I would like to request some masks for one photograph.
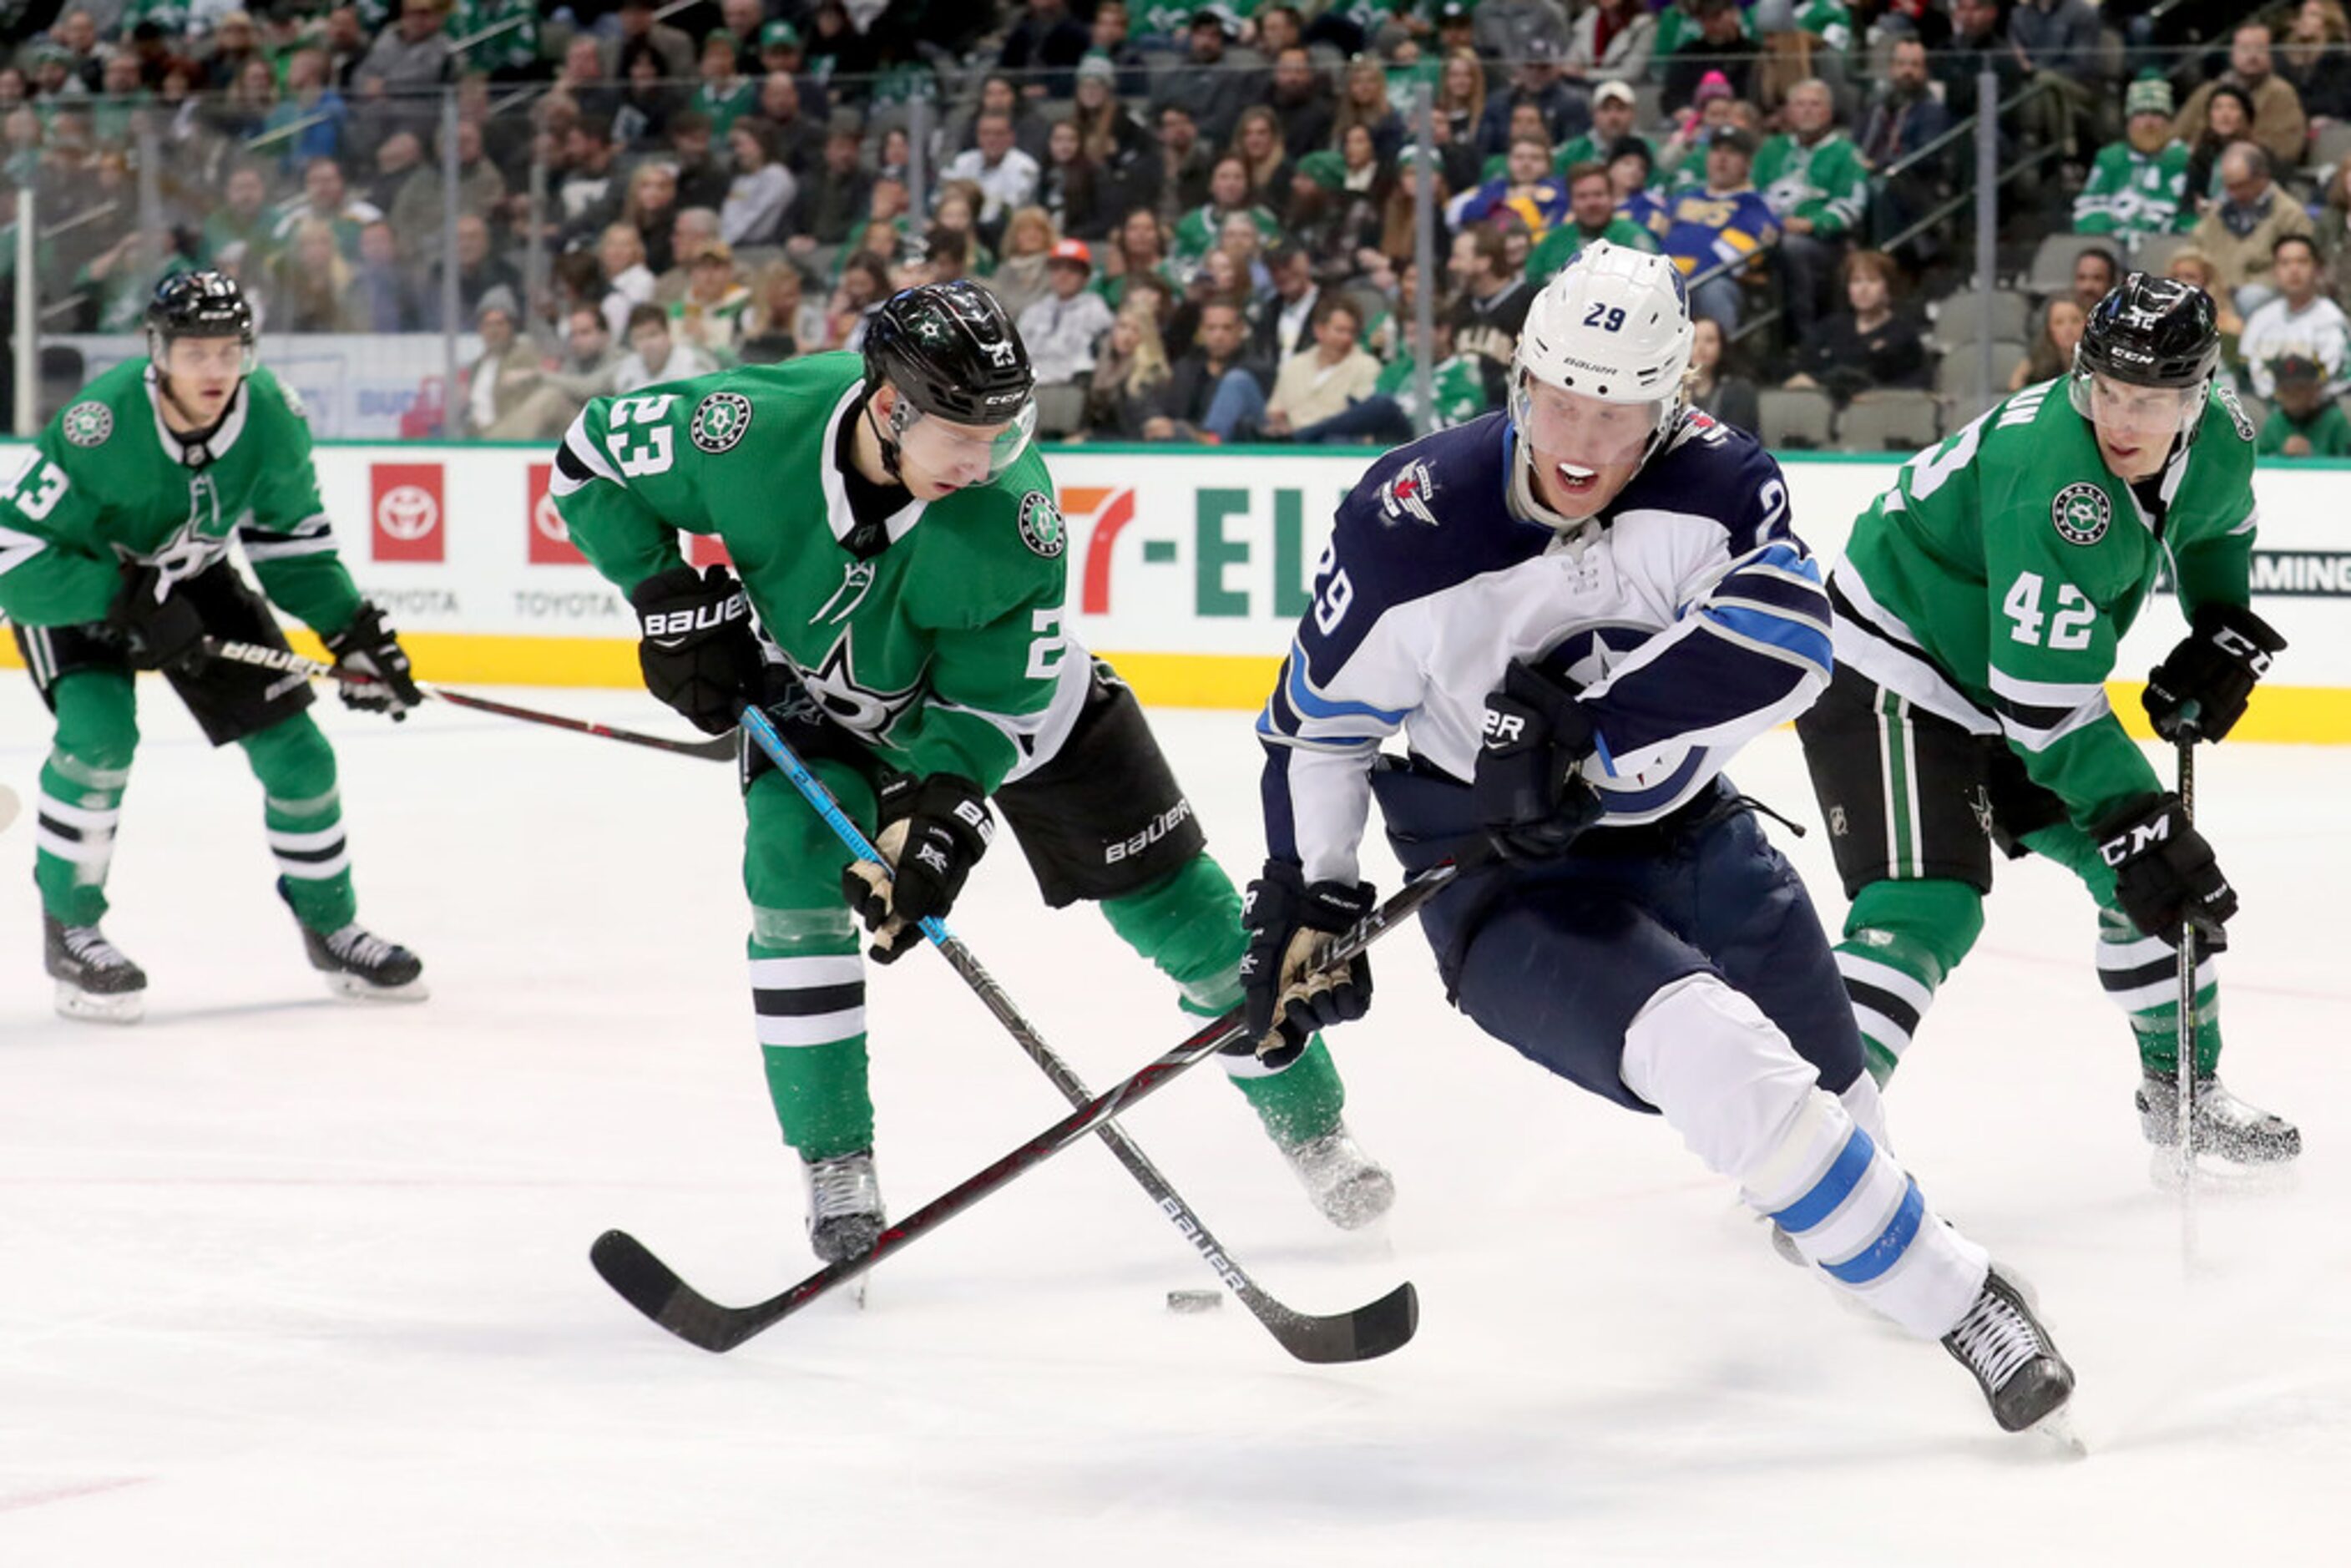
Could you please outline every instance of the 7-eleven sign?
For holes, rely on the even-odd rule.
[[[1087,530],[1080,607],[1081,614],[1105,614],[1110,612],[1112,594],[1111,578],[1116,538],[1136,514],[1136,491],[1131,486],[1112,487],[1072,486],[1059,488],[1059,506],[1073,533],[1083,519],[1091,517],[1091,528]]]

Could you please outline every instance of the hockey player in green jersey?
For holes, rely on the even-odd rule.
[[[2194,287],[2133,272],[2092,311],[2069,376],[2023,391],[1909,463],[1860,519],[1830,583],[1837,669],[1829,692],[1797,725],[1851,905],[1837,954],[1875,1075],[1888,1077],[1936,993],[1980,933],[1995,843],[2011,858],[2036,852],[2079,875],[2100,907],[2096,966],[2103,989],[2130,1016],[2144,1071],[2136,1102],[2150,1143],[2176,1141],[2179,936],[2192,923],[2203,955],[2220,951],[2237,902],[2209,846],[2108,706],[2104,684],[2164,561],[2169,563],[2192,631],[2151,674],[2144,702],[2159,736],[2219,741],[2233,726],[2283,641],[2249,609],[2254,432],[2231,391],[2214,381],[2220,347],[2212,299]],[[2214,1076],[2220,1043],[2213,966],[2205,956],[2195,977],[2195,1146],[2245,1164],[2291,1160],[2300,1152],[2296,1128],[2228,1094]]]
[[[46,959],[65,1017],[126,1023],[142,1017],[147,977],[99,932],[108,905],[104,886],[137,737],[133,669],[160,669],[214,746],[238,742],[264,789],[266,835],[310,960],[338,994],[360,999],[423,999],[420,960],[358,925],[332,749],[307,709],[314,698],[307,680],[200,656],[204,636],[287,647],[268,604],[278,604],[319,632],[341,668],[378,678],[374,689],[344,689],[348,704],[400,716],[422,698],[395,635],[343,568],[319,497],[307,425],[294,395],[253,361],[253,314],[234,282],[215,272],[165,278],[147,313],[150,355],[106,371],[56,418],[0,482],[0,605],[57,727],[37,802],[36,877],[44,907]],[[250,589],[230,560],[233,536],[269,600]]]
[[[563,440],[550,492],[576,545],[630,597],[643,622],[641,660],[649,689],[705,731],[724,734],[745,701],[757,701],[896,867],[894,883],[868,862],[852,866],[829,829],[755,747],[745,751],[750,980],[767,1082],[785,1140],[804,1162],[811,1246],[828,1262],[867,1251],[885,1221],[873,1165],[859,919],[883,963],[922,942],[914,923],[947,912],[992,836],[991,796],[1010,822],[1050,905],[1097,902],[1114,930],[1178,986],[1186,1010],[1213,1017],[1240,998],[1241,910],[1129,691],[1066,634],[1064,528],[1043,459],[1028,446],[1034,378],[1015,329],[990,294],[960,281],[904,290],[877,311],[862,350],[723,373],[590,402]],[[1269,1065],[1241,1048],[1226,1066],[1329,1219],[1352,1228],[1385,1211],[1393,1185],[1348,1134],[1336,1069],[1320,1042]],[[717,536],[741,577],[683,563],[679,531]]]

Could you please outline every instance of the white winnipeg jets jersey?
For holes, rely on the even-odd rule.
[[[1699,792],[1740,744],[1811,705],[1831,674],[1830,612],[1816,565],[1790,528],[1787,490],[1777,464],[1752,437],[1693,410],[1593,526],[1569,537],[1518,514],[1510,499],[1515,433],[1499,413],[1395,450],[1374,465],[1342,504],[1308,611],[1257,728],[1270,753],[1264,792],[1270,853],[1300,862],[1308,880],[1356,880],[1356,851],[1368,814],[1371,768],[1384,739],[1401,731],[1415,756],[1465,783],[1473,778],[1487,698],[1515,660],[1571,678],[1597,729],[1598,751],[1584,771],[1608,805],[1604,826],[1653,821]]]

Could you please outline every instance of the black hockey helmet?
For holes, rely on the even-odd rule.
[[[2194,286],[2134,270],[2091,309],[2075,353],[2075,374],[2098,373],[2126,384],[2167,388],[2193,388],[2204,384],[2217,371],[2220,349],[2216,308],[2210,295]]]
[[[862,349],[869,391],[886,380],[920,413],[960,424],[985,425],[1018,421],[1031,403],[1035,380],[1026,350],[1009,317],[993,293],[967,279],[905,288],[885,300],[868,325]]]
[[[236,281],[217,271],[208,270],[173,274],[160,280],[146,313],[145,321],[152,339],[159,345],[179,337],[235,337],[249,347],[255,341],[255,322],[252,309]]]

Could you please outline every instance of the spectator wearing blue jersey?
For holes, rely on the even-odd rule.
[[[1717,322],[1728,332],[1736,331],[1741,307],[1739,278],[1753,270],[1745,265],[1700,283],[1695,280],[1725,263],[1753,263],[1778,237],[1777,222],[1749,178],[1756,144],[1750,133],[1735,126],[1714,131],[1708,147],[1706,184],[1702,189],[1683,192],[1668,201],[1659,244],[1691,285],[1692,310]]]

